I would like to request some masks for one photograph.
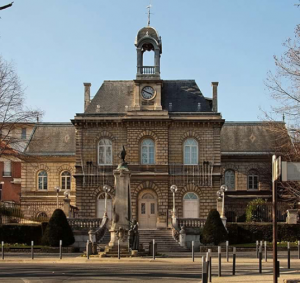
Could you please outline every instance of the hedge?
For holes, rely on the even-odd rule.
[[[253,243],[259,240],[267,241],[271,242],[273,238],[273,228],[272,224],[228,224],[227,229],[229,233],[229,243],[234,244]],[[285,241],[293,242],[299,240],[300,240],[300,225],[296,224],[281,224],[277,226],[278,228],[278,242]]]
[[[0,225],[0,242],[3,241],[6,243],[14,244],[15,243],[25,244],[30,245],[32,240],[33,242],[34,240],[35,245],[40,245],[43,231],[43,229],[42,225],[15,224],[11,225],[12,224],[8,225],[2,224],[4,225]]]

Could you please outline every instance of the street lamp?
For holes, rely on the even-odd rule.
[[[173,216],[174,218],[175,216],[175,211],[176,213],[175,206],[175,193],[177,192],[178,188],[176,185],[172,185],[170,188],[170,189],[173,194],[173,214],[172,212]]]
[[[58,186],[56,186],[55,189],[57,193],[57,208],[59,208],[59,193],[61,190],[62,189]]]
[[[108,185],[104,185],[103,188],[104,193],[105,191],[105,206],[104,217],[107,217],[107,195],[110,191],[111,190],[109,186]]]
[[[222,185],[220,188],[219,192],[218,190],[217,193],[218,199],[222,200],[222,205],[221,218],[225,218],[225,193],[228,189],[227,185]]]

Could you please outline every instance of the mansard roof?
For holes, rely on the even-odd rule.
[[[33,155],[61,156],[75,155],[75,130],[74,126],[70,123],[38,123],[33,131],[33,132],[27,147],[24,154]]]
[[[211,112],[211,100],[204,97],[195,81],[196,80],[164,80],[162,88],[162,109],[171,112],[199,112],[198,105],[200,102],[200,112]],[[126,113],[126,106],[130,107],[133,103],[134,81],[104,81],[104,82],[85,111],[86,114],[105,113]],[[171,102],[171,108],[169,108]]]
[[[278,149],[276,145],[279,141],[278,142],[278,137],[271,124],[278,127],[285,127],[285,122],[226,122],[225,123],[222,128],[221,133],[221,149],[222,155],[251,155],[272,154]],[[287,134],[285,138],[289,138]]]

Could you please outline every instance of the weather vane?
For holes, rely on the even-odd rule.
[[[150,1],[150,4],[146,7],[148,10],[148,26],[150,26],[150,22],[151,10],[152,6]]]

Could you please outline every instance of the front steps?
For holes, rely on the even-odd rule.
[[[153,239],[155,239],[155,243],[157,243],[157,249],[158,253],[165,252],[185,252],[190,251],[186,248],[184,248],[180,246],[178,242],[174,240],[172,234],[172,230],[166,229],[164,230],[139,230],[140,242],[141,245],[142,243],[145,250],[149,250],[149,243],[153,241]]]
[[[174,240],[172,234],[172,230],[166,229],[164,230],[139,230],[140,242],[143,245],[143,249],[147,252],[149,251],[149,243],[155,239],[155,243],[157,243],[157,253],[170,252],[188,252],[189,250],[180,246],[179,243]],[[106,248],[110,240],[110,232],[107,230],[100,244],[98,244],[98,250],[104,252],[102,256],[113,257],[118,257],[117,251],[117,247],[111,248]],[[126,250],[121,250],[121,257],[129,257],[132,255]],[[138,255],[145,255],[145,253],[143,252]]]

